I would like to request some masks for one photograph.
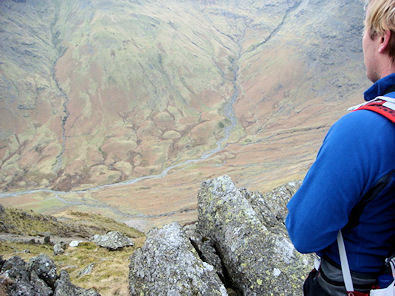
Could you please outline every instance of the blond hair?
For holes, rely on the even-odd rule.
[[[395,0],[365,0],[365,8],[368,7],[365,20],[365,29],[369,34],[371,39],[375,38],[375,36],[383,36],[387,30],[391,31],[391,39],[389,43],[389,54],[393,61],[395,60]]]

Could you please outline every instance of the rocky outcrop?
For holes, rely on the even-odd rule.
[[[244,189],[237,189],[229,177],[226,176],[204,182],[198,195],[198,208],[199,212],[198,231],[203,237],[209,237],[213,242],[226,268],[233,285],[247,295],[296,295],[300,294],[301,277],[306,273],[310,266],[305,257],[296,252],[288,238],[283,222],[285,207],[284,198],[288,194],[280,195],[274,194],[265,197],[258,193],[252,193]]]
[[[135,252],[131,258],[129,281],[130,283],[130,295],[221,295],[227,295],[226,290],[212,266],[202,261],[181,228],[176,222],[165,226],[161,229],[154,229],[149,232],[147,239],[143,247]]]
[[[95,235],[92,240],[98,246],[106,248],[110,250],[114,250],[121,249],[128,246],[133,246],[134,244],[132,240],[118,231],[111,231],[104,235]]]
[[[4,292],[4,295],[15,296],[25,295],[34,296],[49,296],[53,295],[58,296],[101,296],[93,289],[86,290],[75,286],[71,283],[67,271],[61,270],[59,278],[57,274],[57,269],[53,261],[47,255],[40,255],[33,258],[27,263],[20,258],[15,256],[6,261],[0,260],[0,292]]]
[[[207,294],[197,289],[194,295],[225,295],[221,283],[230,292],[237,295],[302,295],[303,279],[312,266],[312,258],[298,253],[288,238],[284,224],[287,202],[299,186],[299,183],[290,183],[264,195],[251,192],[243,188],[237,188],[228,175],[203,182],[198,195],[198,221],[194,229],[190,226],[183,230],[176,224],[167,225],[161,230],[155,229],[148,233],[148,238],[143,248],[139,250],[131,257],[130,274],[129,278],[131,295],[136,295],[137,291],[143,291],[145,295],[176,295],[190,295],[181,293],[182,282],[188,283],[189,287],[196,287],[198,282],[191,274],[200,274],[199,285],[211,283],[220,279],[219,289]],[[193,269],[192,266],[203,266],[212,272],[204,272],[198,269]],[[185,237],[188,233],[189,240]]]
[[[57,279],[57,271],[56,267],[54,263],[48,256],[44,255],[39,255],[39,256],[32,258],[29,263],[29,268],[31,272],[35,272],[37,276],[41,279],[51,287],[54,287],[55,283]]]

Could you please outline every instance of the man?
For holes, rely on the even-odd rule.
[[[306,176],[301,187],[289,202],[286,224],[291,239],[297,250],[303,253],[317,253],[321,258],[320,268],[311,272],[304,285],[304,295],[346,295],[340,264],[338,247],[336,241],[338,231],[342,230],[347,255],[355,290],[366,293],[377,283],[377,277],[382,273],[385,259],[394,250],[395,228],[395,125],[391,120],[380,114],[369,110],[357,110],[344,116],[332,126],[325,138],[315,161]],[[362,43],[367,77],[374,83],[363,95],[367,102],[379,96],[395,98],[395,0],[371,0],[367,2],[364,34]]]

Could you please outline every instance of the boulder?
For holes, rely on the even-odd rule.
[[[98,246],[106,248],[110,250],[115,250],[129,246],[133,246],[134,244],[132,240],[118,231],[111,231],[104,235],[95,235],[93,238],[93,242]]]
[[[153,229],[147,234],[147,239],[142,248],[135,251],[131,257],[129,278],[130,290],[130,295],[202,295],[206,296],[215,295],[228,295],[224,286],[221,282],[212,265],[202,261],[199,257],[196,251],[182,230],[179,224],[173,223],[165,226],[161,229]]]
[[[24,295],[33,296],[50,296],[54,295],[59,296],[101,296],[95,290],[91,289],[87,290],[74,286],[70,281],[69,274],[65,271],[61,271],[59,279],[57,276],[56,271],[56,267],[52,260],[47,255],[39,255],[39,256],[32,258],[28,265],[20,258],[16,256],[11,258],[3,263],[0,267],[0,295],[15,296],[20,296]],[[0,261],[2,260],[0,256]]]
[[[197,229],[203,237],[211,240],[222,261],[231,282],[243,295],[302,295],[302,289],[303,279],[313,265],[311,257],[302,255],[297,252],[288,238],[283,222],[285,210],[285,201],[289,196],[278,197],[279,205],[274,201],[274,196],[270,202],[260,194],[252,193],[245,189],[237,189],[229,176],[224,176],[204,182],[198,194],[198,222]]]
[[[47,255],[42,254],[38,256],[31,259],[29,263],[29,268],[31,272],[33,272],[50,287],[54,287],[54,285],[57,279],[57,269],[54,263]]]
[[[289,183],[265,194],[250,192],[244,188],[237,188],[229,176],[224,176],[203,182],[198,195],[198,220],[196,225],[187,225],[182,230],[178,224],[169,224],[160,229],[154,229],[149,232],[144,246],[132,255],[129,274],[130,294],[135,296],[139,293],[146,295],[288,295],[298,296],[302,294],[302,287],[304,279],[313,265],[313,257],[309,255],[302,255],[295,250],[287,235],[284,223],[287,211],[286,204],[299,187],[301,182]]]
[[[5,262],[1,270],[0,276],[1,275],[4,283],[8,283],[5,286],[7,293],[6,295],[13,296],[27,295],[36,296],[48,296],[53,294],[51,288],[41,279],[33,271],[33,276],[31,273],[28,265],[20,257],[14,256]]]
[[[55,257],[56,255],[60,255],[64,253],[65,252],[66,244],[62,242],[58,243],[56,243],[53,248],[54,253]]]
[[[3,279],[2,278],[2,282],[7,284],[4,285],[8,296],[18,296],[23,295],[40,296],[43,290],[40,282],[39,287],[34,287],[33,284],[37,284],[37,280],[32,283],[30,281],[30,273],[28,269],[28,265],[19,257],[15,256],[5,262],[2,266],[0,275]]]

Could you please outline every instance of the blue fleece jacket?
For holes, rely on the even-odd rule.
[[[347,225],[351,211],[366,193],[383,177],[395,169],[395,125],[383,116],[369,110],[360,110],[346,114],[333,125],[326,136],[317,156],[316,160],[308,172],[301,187],[291,199],[287,206],[289,211],[286,221],[286,226],[290,237],[296,249],[304,254],[314,252],[340,264],[336,238],[338,231]],[[395,229],[395,177],[393,176],[388,186],[374,199],[368,203],[361,215],[359,223],[356,227],[342,230],[351,271],[369,273],[378,273],[383,264],[385,258],[394,247]],[[395,73],[379,80],[365,92],[365,100],[370,100],[378,96],[384,95],[395,98],[395,92],[387,93],[389,88],[395,86]]]

